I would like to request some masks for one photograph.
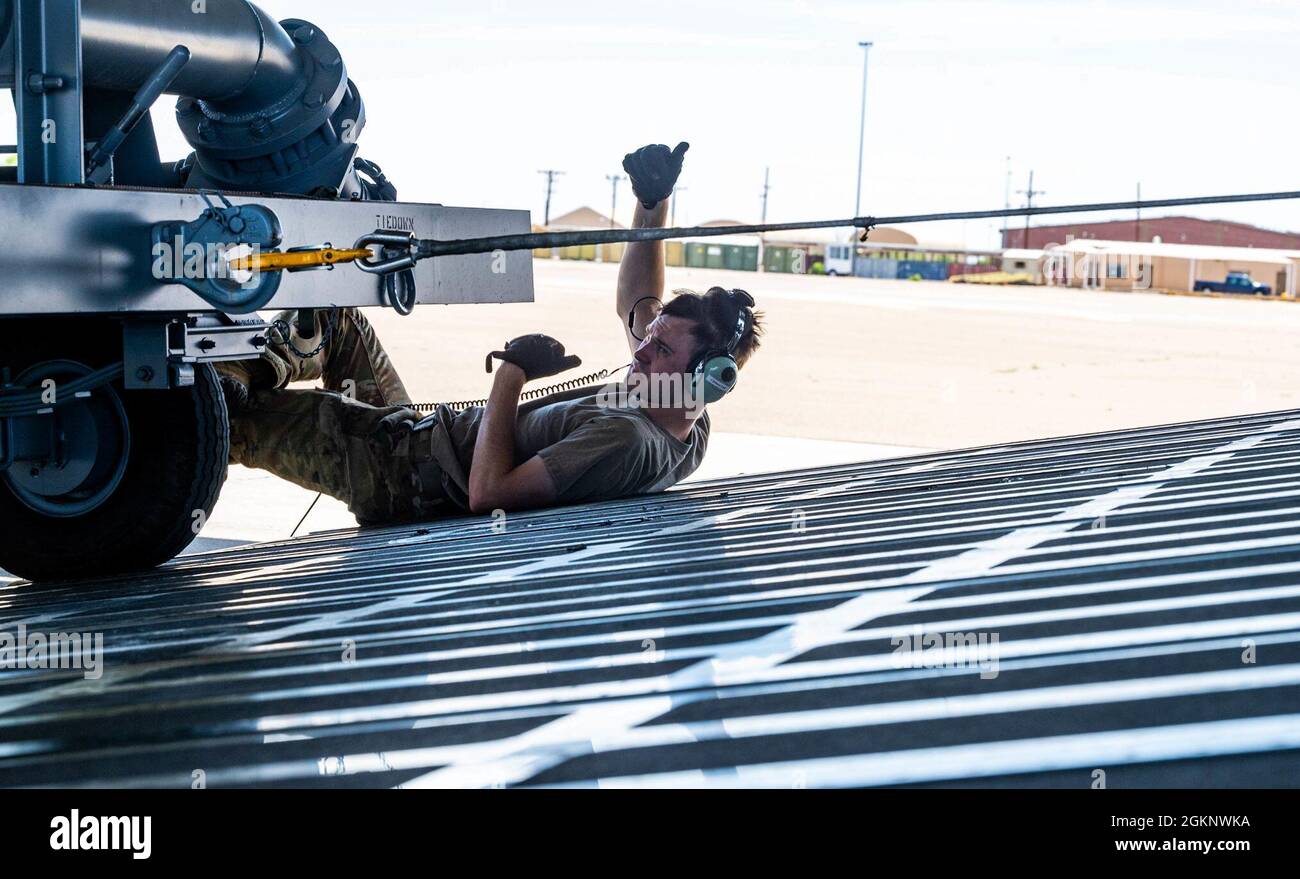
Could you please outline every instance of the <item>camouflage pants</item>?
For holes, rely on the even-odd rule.
[[[250,387],[250,406],[231,415],[231,463],[265,470],[305,488],[343,500],[362,525],[421,520],[456,511],[433,475],[438,472],[429,455],[418,451],[409,428],[422,417],[412,409],[409,394],[367,320],[356,308],[316,310],[311,336],[303,336],[295,322],[296,312],[286,311],[276,316],[292,328],[288,341],[275,334],[259,360],[217,364],[218,371],[238,377]],[[288,389],[289,382],[320,380],[324,389]],[[328,330],[329,336],[321,350],[304,357],[292,350],[307,353],[317,348]]]

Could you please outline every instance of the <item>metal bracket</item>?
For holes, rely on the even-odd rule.
[[[203,314],[165,320],[128,321],[123,327],[124,387],[128,390],[163,389],[193,385],[194,364],[253,359],[258,357],[269,342],[270,326],[259,320],[238,322],[223,314]]]
[[[170,386],[168,367],[171,352],[168,345],[169,322],[165,320],[140,320],[123,323],[123,376],[124,388],[128,390],[165,389]]]
[[[212,315],[191,316],[183,325],[177,325],[174,337],[180,343],[179,348],[172,356],[171,361],[191,364],[256,359],[269,343],[271,327],[262,321],[234,322],[228,315]]]
[[[80,0],[14,0],[14,20],[16,77],[13,90],[17,112],[19,169],[18,182],[28,184],[83,184],[84,180],[82,67],[80,21]]]

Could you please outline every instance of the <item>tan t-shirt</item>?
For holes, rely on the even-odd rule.
[[[557,393],[521,405],[516,424],[516,467],[536,455],[541,457],[555,484],[560,504],[618,498],[663,491],[695,472],[706,452],[710,427],[708,411],[701,413],[685,443],[670,434],[634,405],[611,405],[627,398],[617,393],[618,382]],[[449,442],[437,436],[432,445],[437,462],[465,496],[453,498],[464,506],[468,496],[467,475],[470,471],[474,447],[484,412],[483,407],[472,407],[456,412],[443,405],[425,420],[436,431],[442,431]]]

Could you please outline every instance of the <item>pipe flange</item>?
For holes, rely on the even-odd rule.
[[[321,29],[301,19],[286,19],[279,24],[291,37],[299,75],[291,86],[272,101],[243,101],[239,95],[216,102],[181,97],[176,106],[178,124],[196,153],[197,168],[186,185],[191,188],[239,189],[258,191],[309,192],[321,189],[341,189],[350,172],[356,141],[365,125],[364,104],[354,84],[349,80],[340,53]]]

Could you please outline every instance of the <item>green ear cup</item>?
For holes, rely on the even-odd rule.
[[[735,332],[725,350],[708,351],[700,356],[691,372],[692,398],[709,405],[725,397],[736,385],[739,367],[733,355],[747,328],[750,316],[748,306],[743,306],[737,318]],[[752,305],[752,299],[745,293],[748,305]]]
[[[738,376],[738,368],[734,359],[727,355],[719,355],[710,358],[701,363],[695,372],[696,380],[696,392],[706,404],[714,403],[721,399],[735,387]]]

